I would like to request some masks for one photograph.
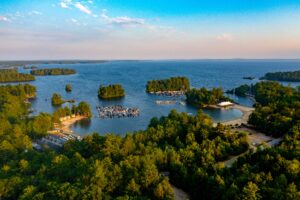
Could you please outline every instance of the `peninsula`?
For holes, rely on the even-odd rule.
[[[186,93],[186,99],[187,103],[193,106],[200,108],[210,107],[214,107],[219,103],[223,101],[230,101],[230,99],[229,98],[224,96],[223,90],[220,88],[214,88],[210,90],[209,90],[205,88],[195,89],[196,88],[189,90]]]
[[[31,70],[31,72],[30,73],[35,76],[42,76],[59,75],[69,75],[77,73],[75,72],[77,71],[73,69],[61,68],[49,68],[45,69],[37,69]]]
[[[0,81],[1,83],[12,82],[23,82],[34,81],[35,79],[35,77],[29,74],[27,74],[19,73],[17,69],[1,69],[0,72]]]
[[[259,79],[264,80],[268,80],[279,81],[296,82],[300,82],[300,70],[296,71],[290,72],[272,72],[267,73],[261,78]]]

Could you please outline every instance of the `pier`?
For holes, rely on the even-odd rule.
[[[96,107],[98,111],[99,116],[101,119],[110,118],[120,118],[131,117],[135,117],[139,116],[140,112],[141,111],[137,108],[127,108],[120,105],[116,105],[112,106],[106,106],[108,107],[98,106]]]

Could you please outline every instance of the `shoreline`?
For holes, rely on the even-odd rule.
[[[228,121],[223,121],[216,123],[214,123],[214,127],[215,126],[219,123],[223,125],[233,125],[240,124],[238,125],[244,124],[248,124],[248,121],[249,117],[251,114],[255,109],[255,108],[245,106],[237,104],[235,104],[229,108],[234,109],[236,109],[241,111],[242,112],[242,116],[237,119],[227,120]]]
[[[83,116],[74,116],[76,117],[72,117],[68,119],[64,120],[61,121],[61,124],[58,125],[58,130],[61,134],[61,132],[64,133],[71,134],[69,133],[73,134],[73,131],[71,130],[71,126],[77,122],[83,120],[83,119],[87,119],[87,117]]]

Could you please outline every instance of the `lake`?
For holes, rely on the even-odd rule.
[[[261,77],[267,72],[300,70],[300,60],[167,60],[165,61],[109,61],[104,63],[76,64],[46,64],[36,65],[40,68],[44,68],[63,67],[75,69],[78,74],[66,76],[47,76],[37,77],[37,80],[30,83],[37,87],[37,99],[31,104],[35,113],[42,112],[48,112],[52,113],[56,108],[51,106],[51,97],[53,93],[60,93],[64,99],[73,99],[77,102],[82,101],[86,101],[90,104],[94,117],[89,121],[85,121],[76,124],[71,128],[78,134],[83,135],[97,132],[101,134],[114,133],[123,135],[128,132],[145,129],[152,117],[159,117],[168,114],[172,109],[193,114],[197,113],[197,109],[186,105],[177,104],[171,105],[156,105],[155,100],[171,100],[175,99],[179,101],[184,97],[175,98],[150,95],[145,92],[145,86],[148,80],[168,78],[172,76],[185,76],[189,78],[192,87],[205,87],[210,88],[217,87],[221,87],[224,91],[243,84],[255,83],[259,79],[251,80],[244,80],[242,77],[246,76]],[[128,107],[138,107],[141,111],[140,116],[135,118],[107,119],[100,119],[95,106],[102,105],[114,105],[116,104]],[[120,100],[108,101],[99,100],[97,96],[98,89],[100,84],[104,85],[118,83],[122,84],[126,92],[126,97]],[[229,120],[239,118],[242,114],[239,110],[231,109],[229,110],[205,110],[216,122]],[[252,106],[252,101],[246,98],[239,98],[230,96],[236,101],[243,105]],[[73,89],[71,93],[65,93],[65,84],[71,83]],[[27,71],[22,69],[22,72]]]

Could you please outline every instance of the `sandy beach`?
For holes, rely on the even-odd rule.
[[[60,132],[67,133],[72,133],[71,126],[78,121],[85,119],[87,118],[84,116],[75,116],[75,117],[65,120],[63,120],[59,126],[59,128]]]

